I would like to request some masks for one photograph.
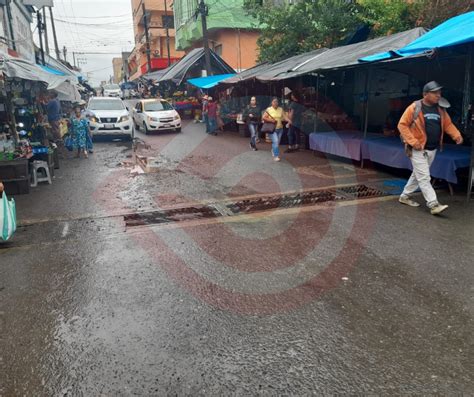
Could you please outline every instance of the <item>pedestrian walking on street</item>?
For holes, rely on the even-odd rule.
[[[288,131],[288,141],[289,145],[285,153],[290,153],[295,152],[299,150],[301,130],[302,126],[302,116],[305,108],[301,104],[299,95],[294,92],[291,95],[291,103],[289,107],[288,120],[289,118]]]
[[[217,108],[217,113],[216,118],[217,128],[220,132],[224,132],[224,122],[222,118],[222,106],[219,100],[216,102]]]
[[[207,113],[208,117],[208,121],[209,129],[208,133],[212,135],[217,135],[217,103],[213,101],[213,97],[208,97],[208,106],[207,104],[208,111]]]
[[[257,144],[259,123],[261,119],[261,110],[257,103],[256,97],[251,97],[250,103],[245,109],[243,113],[243,117],[245,122],[246,122],[251,135],[250,140],[250,146],[252,150],[256,151],[258,150],[256,144]]]
[[[78,105],[75,109],[75,113],[71,120],[71,132],[74,139],[74,147],[77,151],[76,157],[79,158],[83,154],[85,158],[88,158],[87,141],[87,137],[90,133],[89,122],[81,113],[81,109]]]
[[[268,131],[271,137],[272,143],[272,155],[275,162],[281,161],[279,147],[282,135],[283,135],[283,121],[289,121],[284,110],[279,105],[278,98],[274,97],[271,102],[271,106],[266,109],[264,113],[263,118],[264,122],[267,123],[274,124],[274,128],[273,132]]]
[[[205,124],[206,128],[206,133],[209,133],[209,128],[208,109],[208,96],[206,95],[205,94],[202,98],[202,119]]]
[[[433,80],[423,87],[423,99],[415,102],[406,109],[399,122],[398,128],[406,147],[407,154],[410,158],[414,170],[399,199],[400,203],[414,207],[421,205],[409,198],[419,187],[433,216],[439,214],[448,208],[447,204],[442,206],[438,201],[436,193],[431,184],[430,167],[434,160],[438,149],[442,150],[443,140],[445,131],[458,145],[463,144],[463,139],[459,131],[452,122],[447,112],[440,104],[442,86]]]

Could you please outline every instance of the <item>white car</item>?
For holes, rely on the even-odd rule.
[[[108,85],[104,85],[103,88],[103,96],[106,97],[116,97],[121,98],[122,96],[122,91],[119,85],[117,84],[110,84]]]
[[[92,135],[120,135],[128,137],[131,139],[133,138],[133,123],[128,110],[120,98],[92,97],[89,101],[86,111],[86,115],[90,121],[90,127]]]
[[[134,124],[136,129],[142,129],[145,134],[154,131],[170,131],[181,132],[181,119],[178,113],[169,102],[161,99],[147,99],[145,100],[141,100],[137,103],[132,112]]]

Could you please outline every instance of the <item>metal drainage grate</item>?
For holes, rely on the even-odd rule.
[[[346,195],[349,199],[354,198],[358,199],[359,198],[364,198],[381,197],[389,195],[385,192],[365,185],[355,185],[351,186],[337,188],[336,193]]]
[[[325,190],[321,191],[307,192],[286,195],[265,197],[255,199],[243,200],[228,204],[227,208],[234,214],[250,213],[274,209],[281,208],[289,208],[309,205],[313,205],[319,203],[333,201],[343,200],[346,198],[330,190]]]
[[[157,211],[138,214],[131,214],[124,216],[124,220],[127,227],[141,226],[154,224],[158,224],[180,222],[201,219],[214,218],[222,215],[214,208],[206,206],[197,206],[195,207],[188,207],[176,209]]]
[[[282,195],[269,196],[226,203],[204,206],[197,206],[135,214],[131,214],[124,216],[124,220],[127,227],[143,226],[147,225],[171,223],[228,216],[258,212],[275,209],[300,207],[301,206],[311,206],[319,203],[387,196],[388,194],[380,190],[363,185],[355,185],[335,189],[323,190]]]

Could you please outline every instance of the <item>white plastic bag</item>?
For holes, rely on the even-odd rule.
[[[8,199],[6,193],[3,191],[3,195],[0,201],[0,239],[4,241],[8,240],[12,237],[16,230],[16,208],[14,199]]]

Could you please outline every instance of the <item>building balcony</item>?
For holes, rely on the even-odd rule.
[[[168,58],[166,57],[162,57],[158,58],[156,57],[152,57],[151,60],[151,71],[153,71],[165,69],[168,67]],[[147,73],[148,71],[148,67],[146,59],[146,55],[142,59],[146,60],[145,61],[141,66],[140,70],[141,70],[142,75]],[[171,57],[170,58],[171,64],[178,62],[181,58]]]

